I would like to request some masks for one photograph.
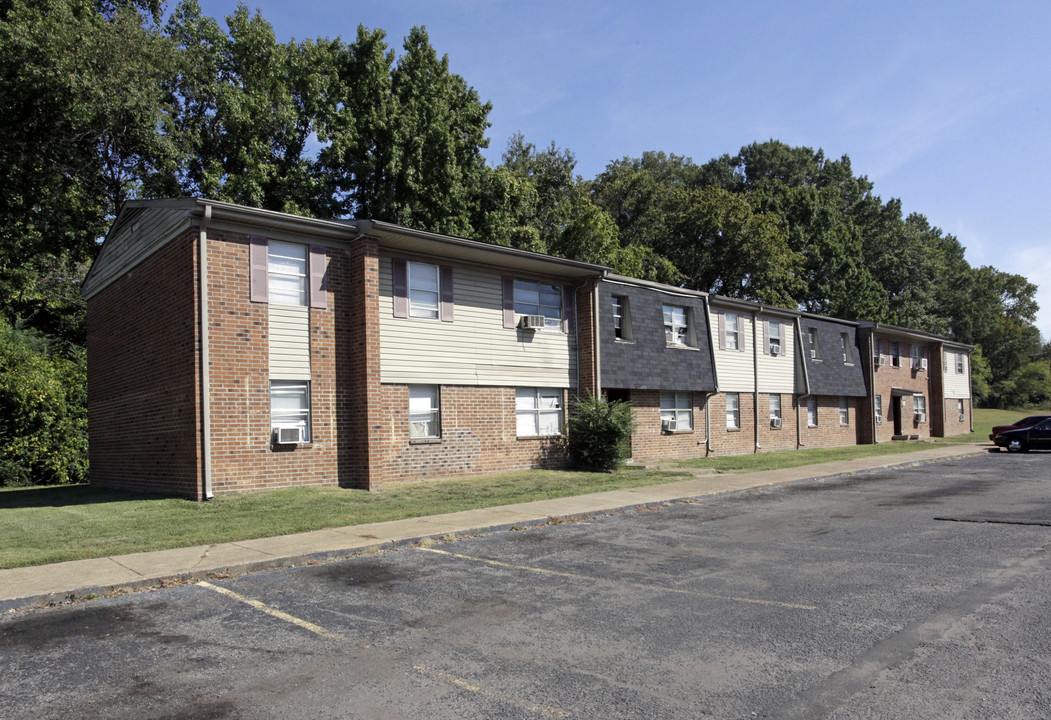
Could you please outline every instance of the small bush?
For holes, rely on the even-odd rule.
[[[630,437],[636,428],[630,404],[622,401],[609,401],[601,397],[590,396],[576,400],[568,422],[567,442],[571,460],[577,468],[610,472],[617,469],[630,454]]]

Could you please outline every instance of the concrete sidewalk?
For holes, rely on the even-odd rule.
[[[691,479],[671,483],[402,520],[329,529],[284,536],[116,556],[13,569],[0,570],[0,612],[72,601],[90,595],[142,590],[166,584],[328,561],[456,535],[480,533],[547,523],[553,518],[572,519],[697,498],[709,495],[811,479],[829,478],[887,468],[912,466],[987,453],[989,445],[974,444],[936,447],[902,455],[882,456],[763,472],[713,475],[699,473]]]

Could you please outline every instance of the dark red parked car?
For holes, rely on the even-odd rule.
[[[994,426],[988,439],[995,441],[997,435],[1006,431],[1016,429],[1029,428],[1046,419],[1051,419],[1051,415],[1036,415],[1026,417],[1012,424],[1008,425]]]

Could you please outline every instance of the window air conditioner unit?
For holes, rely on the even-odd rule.
[[[926,358],[921,358],[919,362],[919,366],[920,370],[925,371],[927,370],[928,366],[928,362]]]
[[[546,327],[545,316],[541,315],[523,315],[519,322],[519,327],[523,329],[538,331],[542,330]]]
[[[780,354],[780,346],[778,345],[771,345],[770,348],[770,354],[773,356],[779,356]]]
[[[965,422],[966,418],[965,414],[961,413],[958,417],[959,422]]]
[[[878,425],[883,423],[883,417],[880,413],[875,416],[875,421]]]
[[[885,366],[886,364],[886,357],[881,355],[878,359],[878,363],[876,363],[880,366]]]
[[[292,445],[304,442],[303,435],[303,426],[279,426],[274,428],[275,442],[280,445]]]
[[[915,422],[926,422],[926,413],[915,413],[914,416]]]
[[[670,433],[675,432],[677,425],[676,419],[671,419],[669,420],[662,420],[661,424],[661,428],[662,432]]]
[[[815,349],[811,349],[810,351],[810,355],[811,359],[817,359],[817,350]]]
[[[781,428],[782,424],[782,418],[771,418],[770,422],[771,428]]]

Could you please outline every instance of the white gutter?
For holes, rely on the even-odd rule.
[[[714,352],[716,339],[712,330],[711,313],[709,300],[706,295],[703,299],[708,337],[709,354],[712,365],[713,383],[714,389],[705,396],[705,417],[706,431],[705,444],[706,456],[712,453],[711,443],[710,422],[710,398],[719,392],[719,388],[716,359]]]
[[[601,365],[601,355],[600,350],[601,344],[600,321],[601,314],[600,301],[600,279],[593,282],[593,311],[592,336],[594,363],[594,390],[596,399],[602,395]],[[579,339],[578,341],[578,354],[579,352]],[[578,360],[578,370],[579,368],[579,358]],[[577,329],[579,334],[579,326]]]
[[[202,430],[201,436],[202,448],[201,462],[202,466],[202,498],[208,500],[213,499],[211,465],[210,393],[210,367],[208,326],[209,322],[208,307],[209,303],[207,275],[208,262],[207,247],[207,230],[212,218],[212,206],[205,204],[198,235],[198,264],[200,339],[201,424]]]
[[[764,307],[760,306],[757,310],[752,312],[753,339],[752,343],[753,361],[753,382],[754,446],[753,452],[758,452],[761,448],[759,441],[759,422],[758,399],[759,395],[758,386],[759,371],[758,364],[758,346],[757,327],[759,320],[759,315],[762,311]]]
[[[804,393],[800,395],[797,401],[797,415],[796,419],[797,433],[797,448],[807,446],[802,441],[802,431],[801,427],[802,415],[804,411],[802,403],[803,400],[808,400],[810,396],[810,386],[806,360],[806,352],[803,345],[800,318],[797,317],[795,322],[796,336],[797,355],[803,371]]]

